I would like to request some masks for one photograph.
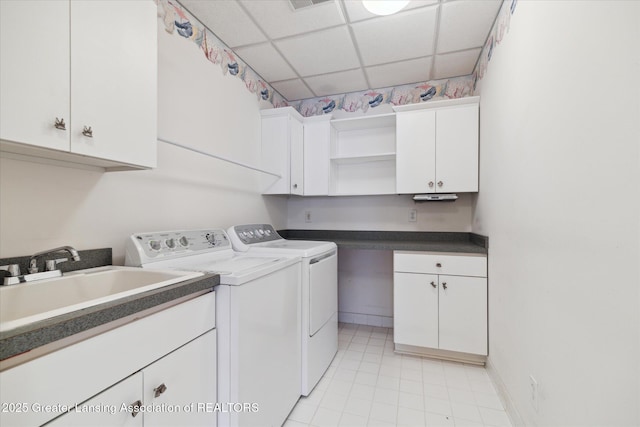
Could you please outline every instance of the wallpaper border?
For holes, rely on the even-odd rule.
[[[169,0],[154,0],[158,5],[158,16],[168,33],[176,34],[197,44],[207,59],[212,63],[220,66],[223,75],[229,74],[241,79],[248,90],[256,95],[257,99],[267,101],[275,108],[289,106],[293,107],[306,117],[325,114],[337,110],[352,112],[360,111],[364,112],[384,104],[401,105],[447,99],[461,98],[474,95],[478,83],[485,75],[495,47],[501,42],[505,34],[509,29],[511,16],[515,10],[518,0],[504,0],[489,34],[473,71],[470,75],[362,91],[311,98],[289,102],[285,98],[266,82],[249,66],[236,56],[234,52],[177,2]]]

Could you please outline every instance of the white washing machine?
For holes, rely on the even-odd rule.
[[[302,257],[302,363],[301,394],[307,396],[313,389],[329,366],[337,351],[338,344],[337,259],[337,245],[332,242],[289,240],[282,238],[270,224],[250,224],[233,226],[227,231],[235,250],[251,254],[294,254]]]
[[[138,233],[131,236],[126,245],[126,265],[142,267],[213,272],[220,274],[220,284],[216,288],[217,366],[217,394],[220,405],[216,408],[218,426],[281,426],[300,397],[301,365],[301,306],[300,302],[301,260],[299,256],[234,252],[227,235],[223,230],[208,229],[202,230]]]

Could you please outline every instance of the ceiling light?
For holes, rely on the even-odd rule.
[[[398,12],[408,5],[409,0],[363,0],[362,2],[364,7],[370,12],[377,15],[390,15]]]

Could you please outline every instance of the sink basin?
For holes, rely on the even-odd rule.
[[[201,272],[192,272],[165,270],[150,270],[133,267],[106,266],[67,273],[61,277],[14,285],[0,287],[0,333],[20,326],[135,294],[144,292],[201,276]]]

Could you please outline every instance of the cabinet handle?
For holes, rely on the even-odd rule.
[[[428,184],[429,189],[430,188],[433,188],[434,184],[433,180],[432,182],[431,180]]]
[[[442,266],[442,264],[440,263],[436,263],[436,267],[441,268]]]
[[[87,137],[93,137],[92,130],[91,126],[84,126],[84,128],[82,132],[83,135]]]
[[[447,284],[448,283],[444,282],[443,281],[442,286],[444,289],[447,289]]]
[[[433,288],[436,288],[437,286],[434,281],[431,281],[430,283]]]
[[[55,128],[61,130],[66,130],[66,125],[64,121],[64,118],[60,119],[56,117],[54,125]]]
[[[136,417],[140,411],[141,405],[142,407],[142,401],[140,400],[136,400],[132,405],[132,411],[131,413],[132,417]]]
[[[154,391],[154,397],[156,398],[163,394],[167,389],[166,385],[163,382],[162,384],[155,388]]]
[[[443,186],[443,182],[442,181],[438,181],[437,185],[439,186],[437,187],[442,187]]]

